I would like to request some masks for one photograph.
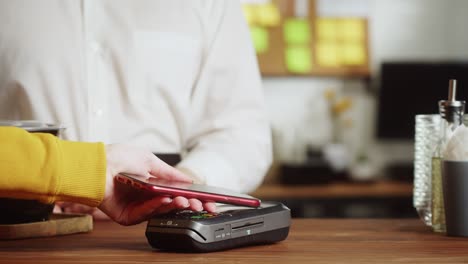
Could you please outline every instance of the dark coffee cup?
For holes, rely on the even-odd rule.
[[[2,212],[2,216],[0,218],[0,224],[15,224],[45,221],[49,220],[52,212],[53,212],[54,204],[47,204],[34,200],[17,199],[5,198],[0,198],[0,211]]]
[[[49,220],[54,208],[54,204],[47,204],[34,200],[6,198],[0,198],[0,212],[2,212],[2,216],[0,218],[0,224],[16,224],[43,221]],[[50,124],[46,124],[36,121],[0,121],[0,126],[13,126],[22,128],[32,133],[38,132],[43,133],[49,133],[58,136],[63,127]]]
[[[468,161],[451,161],[445,160],[442,164],[442,175],[443,191],[446,227],[447,235],[452,236],[461,236],[468,237]]]

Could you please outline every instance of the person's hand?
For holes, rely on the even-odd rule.
[[[150,152],[131,147],[116,144],[106,146],[107,171],[106,176],[106,186],[104,198],[98,208],[111,219],[123,225],[130,225],[139,223],[145,221],[155,214],[160,214],[179,209],[189,209],[195,211],[205,210],[211,212],[215,211],[216,208],[214,203],[203,203],[196,199],[187,199],[183,197],[176,197],[172,199],[166,196],[155,196],[130,187],[114,180],[114,176],[120,173],[127,173],[136,174],[149,177],[156,177],[176,181],[189,182],[193,182],[192,178],[162,161]],[[103,218],[103,214],[92,208],[77,204],[73,205],[62,203],[65,212],[78,212],[91,213],[94,217]]]
[[[68,202],[56,201],[53,213],[73,213],[88,214],[92,216],[94,220],[112,220],[106,214],[96,207],[92,207],[78,203]]]

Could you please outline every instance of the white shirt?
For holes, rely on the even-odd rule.
[[[247,26],[242,17],[239,0],[222,1],[92,0],[49,0],[45,1],[23,0],[0,0],[0,118],[9,120],[32,119],[65,125],[63,138],[71,140],[100,141],[107,143],[124,143],[146,147],[157,153],[183,153],[183,160],[178,166],[189,169],[208,184],[248,192],[259,185],[271,161],[271,137],[264,104],[260,77]]]

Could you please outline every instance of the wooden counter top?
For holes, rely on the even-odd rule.
[[[145,224],[129,227],[124,227],[108,222],[96,222],[94,229],[91,233],[48,238],[11,241],[0,241],[0,263],[141,263],[160,262],[183,263],[279,263],[283,264],[302,263],[460,263],[468,261],[468,238],[455,238],[433,233],[417,219],[392,220],[354,219],[293,219],[292,228],[288,239],[277,244],[240,248],[221,252],[201,254],[187,254],[160,252],[150,248],[144,235]]]

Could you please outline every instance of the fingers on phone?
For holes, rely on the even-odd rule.
[[[215,212],[216,210],[216,203],[212,202],[205,202],[203,205],[204,210],[206,210],[208,212]]]
[[[184,197],[178,196],[173,199],[173,203],[176,209],[184,209],[189,208],[190,204],[188,199]]]
[[[186,209],[194,211],[200,211],[205,210],[209,212],[215,212],[216,206],[214,202],[210,202],[204,203],[197,199],[188,199],[184,197],[180,196],[173,198],[171,202],[167,203],[159,203],[160,206],[154,207],[155,209],[152,214],[162,214],[170,212],[175,210],[179,210]],[[167,197],[164,199],[172,199]]]
[[[137,219],[136,221],[137,223],[143,221],[147,218],[154,214],[159,214],[170,211],[171,209],[172,203],[172,199],[169,197],[159,196],[149,200],[148,200],[136,206],[134,210],[132,212],[133,215],[138,215],[142,216],[142,219]],[[130,223],[131,224],[134,222]]]
[[[187,199],[183,197],[176,197],[172,199],[170,203],[164,204],[160,206],[157,206],[153,207],[153,214],[164,214],[170,212],[174,210],[178,210],[185,209],[189,207],[189,203]]]
[[[193,211],[202,211],[203,209],[203,207],[202,202],[197,199],[189,199],[190,207],[189,209]]]
[[[203,203],[199,200],[194,198],[188,199],[184,197],[175,197],[172,202],[170,207],[168,206],[168,210],[164,210],[164,213],[174,210],[188,209],[194,211],[200,211],[205,210],[209,212],[215,212],[216,210],[216,204],[213,202],[209,202]]]

